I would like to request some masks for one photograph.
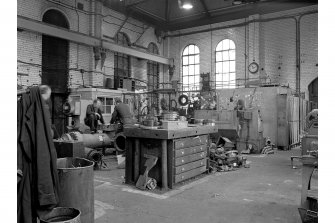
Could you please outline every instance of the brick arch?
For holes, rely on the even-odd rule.
[[[43,21],[43,19],[46,13],[50,11],[51,10],[53,10],[58,12],[63,16],[64,16],[65,21],[66,19],[67,25],[67,29],[71,30],[71,28],[75,25],[71,24],[74,22],[70,22],[73,20],[71,20],[69,15],[64,11],[56,7],[46,7],[42,12],[40,16],[40,20]],[[66,28],[66,27],[62,27],[65,28]],[[59,26],[58,24],[57,26]]]

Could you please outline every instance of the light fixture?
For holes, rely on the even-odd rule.
[[[178,0],[178,3],[180,8],[188,10],[193,8],[193,5],[191,0]]]

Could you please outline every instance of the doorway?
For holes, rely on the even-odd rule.
[[[42,37],[42,84],[49,85],[52,90],[52,94],[50,100],[50,111],[52,120],[52,124],[54,125],[57,135],[61,135],[65,132],[66,122],[66,117],[62,111],[62,107],[68,96],[68,76],[69,44],[67,40],[50,36],[44,35]],[[68,29],[69,25],[67,20],[65,16],[60,12],[56,10],[52,9],[46,12],[43,16],[43,22],[58,26],[64,28]]]

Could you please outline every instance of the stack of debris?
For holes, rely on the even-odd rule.
[[[261,153],[264,154],[274,154],[274,144],[272,143],[270,138],[268,137],[266,140],[265,146],[262,150]]]
[[[237,150],[234,150],[234,144],[228,139],[224,137],[220,137],[216,144],[212,143],[209,150],[210,152],[210,170],[213,172],[220,171],[218,172],[225,171],[230,171],[234,170],[239,167],[243,166],[245,167],[249,167],[246,163],[246,158],[239,155]]]

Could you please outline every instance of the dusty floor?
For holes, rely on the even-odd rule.
[[[95,171],[94,183],[95,187],[95,223],[127,222],[132,223],[181,222],[203,223],[207,222],[216,223],[222,222],[237,223],[281,223],[292,223],[301,222],[297,208],[300,203],[301,173],[301,164],[297,164],[297,169],[292,169],[290,165],[290,155],[300,155],[300,149],[294,149],[290,151],[276,151],[274,155],[250,155],[246,157],[251,163],[250,168],[241,168],[236,171],[211,174],[175,190],[159,195],[153,193],[140,191],[133,187],[123,184],[124,170],[116,169],[114,160],[111,164],[112,171]]]

